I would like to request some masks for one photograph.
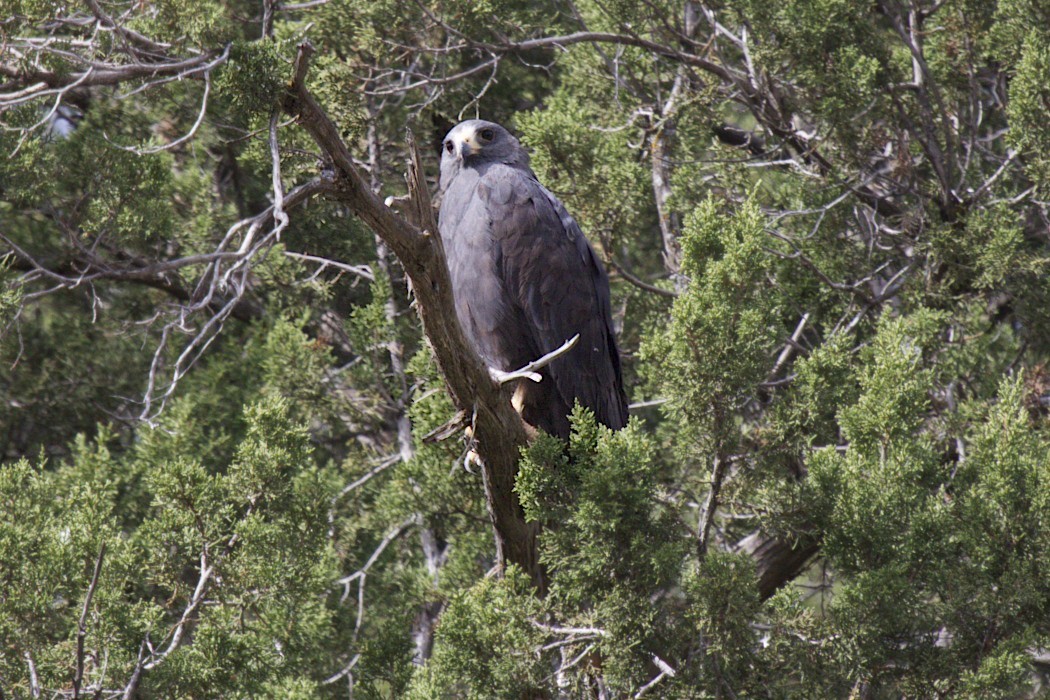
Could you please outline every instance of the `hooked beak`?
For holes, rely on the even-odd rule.
[[[477,153],[481,150],[481,147],[473,133],[463,139],[458,145],[457,152],[460,160]]]

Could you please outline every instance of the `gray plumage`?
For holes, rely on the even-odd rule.
[[[569,436],[568,416],[575,400],[593,411],[600,422],[616,430],[625,426],[628,415],[618,351],[612,328],[608,275],[575,221],[557,198],[539,183],[529,166],[527,153],[512,135],[496,123],[473,119],[456,125],[443,141],[439,226],[449,264],[457,313],[465,332],[486,364],[501,371],[514,371],[552,351],[574,335],[581,335],[575,347],[542,370],[539,384],[525,380],[515,393],[524,421],[564,439]]]

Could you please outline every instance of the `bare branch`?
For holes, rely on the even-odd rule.
[[[802,316],[790,338],[781,352],[769,374],[769,381],[774,379],[783,367],[789,360],[798,346],[798,342],[810,318],[810,313],[808,312]]]
[[[215,568],[208,564],[207,552],[202,552],[200,558],[200,572],[197,584],[191,598],[174,628],[168,647],[158,654],[151,655],[151,659],[142,666],[143,670],[151,670],[159,665],[166,658],[181,645],[187,628],[193,616],[203,601]]]
[[[700,56],[636,36],[603,32],[582,31],[570,34],[497,44],[470,41],[470,45],[477,48],[482,48],[494,54],[506,52],[525,52],[543,48],[554,48],[563,49],[568,46],[580,43],[603,43],[638,47],[648,50],[657,55],[675,60],[688,65],[699,68],[726,81],[732,81],[732,76],[726,68]]]
[[[323,270],[328,267],[332,267],[338,270],[349,273],[370,281],[375,281],[375,276],[370,266],[366,265],[352,265],[321,257],[289,251],[283,253],[288,257],[306,262],[312,262],[320,264],[319,270]]]
[[[107,64],[102,68],[91,67],[83,71],[66,73],[58,73],[40,69],[21,71],[0,64],[0,75],[6,75],[12,79],[10,87],[24,87],[42,85],[42,89],[29,96],[34,98],[75,86],[89,87],[120,84],[145,79],[150,80],[160,78],[185,79],[214,68],[227,60],[230,51],[228,45],[224,50],[210,52],[187,58],[145,63],[136,63],[123,65]],[[17,98],[19,93],[0,93],[0,106],[10,106],[26,100]]]
[[[660,669],[660,673],[647,683],[641,687],[633,697],[636,698],[641,698],[667,676],[674,677],[676,673],[675,669],[654,654],[652,657],[654,663]]]
[[[558,672],[561,674],[577,665],[591,654],[595,647],[595,643],[589,643],[578,655],[559,667]]]
[[[757,530],[735,544],[734,549],[749,556],[755,563],[758,575],[760,600],[766,600],[782,587],[797,577],[820,549],[819,542],[814,538],[805,537],[792,541],[772,536]]]
[[[79,699],[84,670],[84,644],[86,636],[86,626],[89,609],[98,581],[106,549],[106,543],[103,541],[95,565],[91,581],[87,590],[78,625],[76,659],[76,669],[73,682],[73,700]]]
[[[280,240],[280,234],[289,225],[289,218],[284,209],[284,189],[282,181],[279,148],[277,137],[277,128],[279,112],[275,109],[271,115],[269,127],[269,143],[271,155],[272,171],[272,183],[274,198],[273,217],[277,225],[273,233],[275,239]],[[267,5],[271,5],[268,0]]]
[[[204,119],[206,113],[211,86],[211,75],[209,71],[204,74],[205,87],[201,102],[201,107],[197,118],[194,123],[186,134],[169,143],[142,149],[114,144],[117,148],[134,153],[138,155],[145,155],[152,154],[173,149],[190,140],[195,136]]]
[[[489,367],[489,372],[495,382],[502,385],[520,379],[527,379],[534,382],[540,382],[543,378],[537,371],[550,364],[554,360],[570,351],[577,343],[579,339],[578,333],[554,350],[518,369],[510,372],[505,372]]]
[[[410,527],[419,523],[419,516],[413,515],[405,520],[385,535],[363,566],[351,575],[340,579],[336,583],[345,587],[339,603],[344,603],[350,593],[350,584],[357,581],[357,612],[352,640],[356,642],[363,623],[365,606],[364,594],[368,571],[391,543],[397,539]],[[331,682],[336,680],[346,674],[338,674],[332,677]],[[355,662],[352,661],[346,670],[347,674]]]
[[[39,698],[41,694],[41,688],[35,664],[30,652],[26,651],[23,656],[27,663],[30,677],[30,693],[32,698]]]
[[[607,636],[608,632],[600,628],[588,627],[566,627],[533,621],[532,624],[539,629],[555,634],[574,635]]]
[[[96,0],[84,0],[92,13],[102,22],[103,26],[112,29],[129,44],[133,46],[132,53],[136,53],[135,46],[156,54],[163,55],[171,48],[170,44],[153,41],[140,33],[120,25],[107,14]]]
[[[700,560],[705,558],[708,546],[711,526],[719,503],[719,496],[725,475],[726,460],[716,454],[713,461],[712,475],[707,500],[701,512],[698,530],[697,552]]]
[[[354,655],[348,664],[341,670],[322,681],[322,685],[330,685],[349,675],[360,659],[360,653]]]
[[[678,293],[674,291],[661,288],[646,282],[629,271],[617,261],[610,258],[609,263],[623,278],[633,285],[644,290],[664,297],[673,299],[678,297]]]
[[[344,593],[339,602],[344,602],[349,594],[349,584],[366,576],[369,570],[375,563],[389,545],[403,534],[412,525],[418,524],[418,520],[415,515],[403,521],[386,534],[374,550],[364,565],[352,574],[337,580],[337,584],[344,586]]]
[[[304,2],[291,4],[281,4],[278,9],[282,12],[295,12],[322,6],[331,1],[329,0],[308,0]]]
[[[364,475],[346,486],[333,499],[333,503],[366,483],[379,474],[402,461],[402,455],[396,454],[383,460],[379,464]]]
[[[263,0],[263,16],[261,24],[261,37],[265,39],[273,37],[275,13],[279,4],[278,0]]]

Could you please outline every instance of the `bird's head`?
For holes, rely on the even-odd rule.
[[[514,136],[499,124],[479,119],[463,121],[451,129],[442,141],[442,157],[441,164],[442,180],[443,186],[464,167],[470,167],[489,162],[497,162],[528,167],[528,155]]]

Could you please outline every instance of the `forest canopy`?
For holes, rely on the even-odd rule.
[[[542,0],[7,0],[0,24],[0,698],[1029,698],[1047,692],[1050,660],[1050,4],[1045,0]],[[466,341],[456,320],[435,217],[440,140],[456,122],[477,116],[506,125],[529,151],[536,175],[571,211],[608,271],[631,420],[613,432],[577,406],[568,443],[527,429]]]

